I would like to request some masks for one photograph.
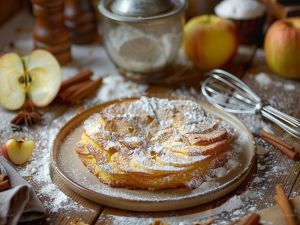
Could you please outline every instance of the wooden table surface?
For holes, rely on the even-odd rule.
[[[268,145],[260,139],[256,137],[257,143],[262,146],[268,149],[266,154],[258,154],[257,158],[258,170],[251,172],[251,177],[232,193],[216,201],[204,205],[177,211],[156,213],[146,212],[142,213],[116,209],[94,203],[85,199],[72,191],[63,183],[55,173],[51,173],[53,183],[72,201],[81,206],[70,210],[62,208],[57,212],[48,211],[47,219],[28,223],[29,224],[69,224],[73,221],[83,221],[88,224],[149,224],[152,220],[157,219],[169,221],[173,221],[172,224],[179,224],[179,222],[184,222],[181,224],[192,224],[192,221],[198,220],[207,216],[213,214],[214,210],[206,211],[220,206],[234,195],[243,195],[246,191],[250,190],[255,193],[260,193],[256,197],[244,202],[240,214],[226,213],[220,212],[225,218],[219,218],[220,221],[229,220],[241,217],[246,214],[265,208],[274,204],[274,191],[276,183],[282,183],[286,189],[289,196],[297,196],[300,192],[300,163],[292,161],[278,151]],[[273,105],[284,111],[294,115],[300,117],[300,85],[299,81],[291,81],[285,80],[270,72],[265,64],[263,50],[253,46],[241,46],[232,64],[225,69],[240,77],[252,87],[261,96],[265,99],[269,99]],[[261,122],[261,119],[253,116],[248,116],[240,115],[246,126],[250,126],[251,122],[251,129],[255,129],[265,125],[275,133],[287,141],[291,143],[300,150],[300,144],[297,140],[282,132],[281,130],[267,122]],[[188,88],[183,89],[176,86],[149,86],[148,93],[183,93],[190,90]],[[191,68],[185,72],[185,78],[180,80],[180,84],[186,83],[187,88],[190,84],[198,84],[201,79],[201,73],[197,72]],[[267,74],[273,83],[275,80],[277,85],[264,85],[258,82],[261,81],[255,77],[260,73]],[[63,111],[74,110],[63,106],[57,106],[52,110],[53,120],[60,116]],[[0,142],[2,143],[7,137],[7,129],[0,130]],[[26,177],[37,191],[41,188],[39,182],[32,182],[30,178]],[[43,127],[32,127],[38,140],[39,132]],[[258,176],[266,178],[263,183],[259,183],[254,178]],[[40,196],[41,201],[48,205],[46,197]],[[39,155],[36,154],[32,160],[39,160]],[[95,48],[104,50],[102,46],[97,45]],[[5,32],[4,28],[0,28],[1,35]],[[199,85],[194,85],[195,90],[199,90]],[[281,171],[277,173],[275,167],[280,169]],[[97,74],[103,73],[100,68]],[[295,88],[283,88],[285,86]],[[8,113],[1,110],[0,113]],[[193,95],[201,95],[197,93]]]

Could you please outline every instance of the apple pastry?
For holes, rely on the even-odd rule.
[[[127,99],[110,105],[89,117],[84,123],[82,137],[76,148],[76,152],[89,171],[99,178],[101,182],[113,187],[120,187],[153,190],[186,187],[191,189],[199,186],[203,181],[205,174],[216,165],[216,161],[226,163],[226,153],[229,149],[233,134],[221,124],[219,120],[210,115],[196,102],[189,100],[169,99],[142,97],[137,99]]]

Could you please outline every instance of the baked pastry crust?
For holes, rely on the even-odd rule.
[[[88,118],[84,123],[81,141],[77,144],[76,151],[82,161],[89,171],[98,177],[100,181],[113,187],[119,187],[154,190],[181,187],[196,188],[201,184],[207,171],[213,166],[215,161],[226,161],[224,156],[229,149],[232,136],[227,129],[221,126],[219,120],[205,112],[198,103],[190,100],[173,100],[157,98],[142,97],[138,99],[127,99],[110,105]]]

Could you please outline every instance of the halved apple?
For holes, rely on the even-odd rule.
[[[44,50],[35,50],[29,55],[22,58],[14,53],[10,53],[3,55],[0,59],[0,103],[5,109],[14,110],[21,108],[24,104],[27,98],[31,100],[33,104],[40,107],[48,105],[55,97],[59,90],[61,82],[61,73],[59,64],[52,54]]]

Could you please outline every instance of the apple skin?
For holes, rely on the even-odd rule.
[[[300,79],[300,17],[293,17],[285,19],[279,20],[272,24],[268,30],[265,38],[264,45],[265,55],[266,61],[270,69],[279,75],[286,78],[293,79]]]
[[[17,165],[19,165],[23,164],[28,161],[33,151],[34,147],[34,141],[32,140],[25,140],[19,141],[15,139],[9,139],[9,140],[5,142],[2,146],[1,151],[2,155],[7,159]]]
[[[7,152],[7,145],[4,143],[2,146],[1,150],[1,154],[7,159],[10,160]]]
[[[221,67],[229,63],[235,55],[240,42],[239,33],[234,23],[231,21],[218,17],[214,15],[203,15],[192,18],[184,27],[185,34],[183,44],[183,48],[185,52],[187,57],[194,63],[197,68],[204,70],[208,70]]]

